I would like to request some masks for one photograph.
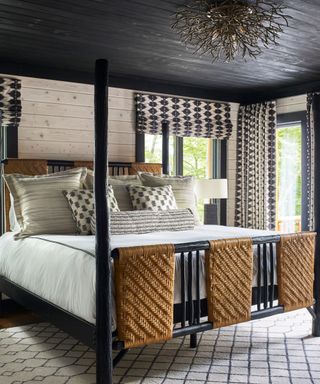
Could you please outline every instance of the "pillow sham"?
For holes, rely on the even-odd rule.
[[[115,198],[117,200],[120,211],[129,211],[133,210],[132,202],[131,201],[127,188],[128,185],[143,185],[138,175],[120,175],[118,176],[108,176],[108,185],[112,185]],[[88,172],[85,183],[85,187],[89,189],[93,189],[93,172],[89,169]]]
[[[145,173],[141,173],[140,176],[143,186],[157,187],[165,185],[171,185],[172,189],[177,205],[179,209],[187,208],[191,209],[195,219],[196,224],[200,224],[197,209],[196,203],[195,186],[195,178],[192,176],[166,176],[168,175],[158,176],[152,175]]]
[[[113,235],[140,234],[153,232],[174,231],[179,231],[194,230],[194,218],[192,212],[188,209],[179,209],[177,210],[172,210],[152,212],[148,210],[141,211],[115,212],[111,212],[110,227],[112,236]],[[96,221],[95,214],[91,219],[91,231],[95,234]]]
[[[17,174],[11,174],[3,175],[9,190],[13,197],[15,214],[21,230],[15,236],[16,239],[39,234],[72,234],[77,232],[76,226],[69,208],[68,203],[61,192],[66,189],[78,189],[82,188],[86,173],[86,168],[78,168],[48,175],[28,176]]]
[[[84,235],[89,235],[91,232],[91,218],[94,213],[94,194],[92,190],[84,189],[78,189],[80,190],[62,191],[67,200],[69,204],[74,219],[76,223],[79,234]],[[109,185],[107,191],[109,207],[111,212],[119,212],[117,201],[114,196],[112,186]]]
[[[9,217],[9,221],[10,231],[15,232],[20,230],[20,226],[17,220],[14,208],[14,200],[12,195],[10,193],[10,202]]]
[[[169,185],[158,187],[134,186],[131,185],[127,187],[128,189],[134,210],[151,210],[156,211],[163,210],[161,211],[177,209],[176,201],[174,195],[172,191],[172,187]]]

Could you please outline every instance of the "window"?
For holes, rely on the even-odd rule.
[[[145,162],[150,163],[162,163],[162,135],[155,135],[145,134],[145,149],[144,147]],[[176,145],[176,138],[170,135],[170,140],[169,144],[170,148],[169,151],[170,171],[171,176],[175,174],[176,167],[176,152],[177,154]]]
[[[205,138],[185,137],[178,137],[170,136],[169,150],[170,166],[170,175],[192,175],[198,178],[209,178],[213,176],[213,146],[214,140]],[[162,136],[145,134],[144,137],[144,154],[145,162],[151,162],[162,163]],[[201,200],[198,201],[198,210],[201,221],[203,219],[204,211],[204,202]],[[215,164],[216,169],[220,164]]]
[[[192,175],[199,179],[204,178],[211,177],[212,161],[212,140],[204,138],[185,137],[183,140],[183,173],[186,175]]]
[[[302,120],[293,121],[294,115],[288,114],[279,118],[279,122],[276,134],[276,161],[277,165],[276,194],[277,201],[276,208],[276,229],[283,231],[294,232],[301,231],[302,197],[302,136],[303,124]]]

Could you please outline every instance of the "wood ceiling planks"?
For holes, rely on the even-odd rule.
[[[111,65],[111,84],[144,88],[145,90],[160,89],[170,92],[176,88],[187,94],[208,97],[226,98],[232,100],[247,100],[287,94],[320,88],[320,40],[318,36],[318,21],[320,17],[320,2],[284,0],[288,7],[288,12],[293,18],[290,22],[290,26],[282,36],[279,45],[268,50],[255,61],[251,60],[245,62],[241,60],[231,63],[212,63],[210,56],[198,56],[192,54],[192,49],[184,46],[171,28],[173,12],[185,1],[181,0],[158,1],[154,0],[119,0],[115,1],[73,0],[58,1],[54,0],[0,0],[0,71],[12,73],[19,70],[20,74],[59,78],[66,80],[91,82],[94,60],[99,57],[109,58]]]

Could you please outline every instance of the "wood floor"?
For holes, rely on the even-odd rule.
[[[7,328],[24,325],[32,323],[36,323],[41,321],[41,318],[28,311],[22,307],[10,300],[4,300],[1,305],[0,320],[0,329]]]

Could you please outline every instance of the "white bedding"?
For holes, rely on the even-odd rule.
[[[95,323],[95,240],[93,236],[71,236],[51,235],[32,237],[15,241],[12,232],[4,234],[0,239],[0,275],[3,276],[43,298],[91,323]],[[205,240],[211,240],[240,237],[254,237],[272,235],[276,232],[255,230],[218,226],[198,226],[193,231],[173,232],[161,232],[138,235],[123,235],[113,236],[111,240],[111,248],[114,249],[119,247],[165,243],[181,243]],[[176,265],[175,298],[175,303],[180,302],[180,267],[179,258],[177,258]],[[206,297],[204,266],[202,261],[201,266],[201,298]],[[113,312],[114,323],[115,325],[115,317]]]

